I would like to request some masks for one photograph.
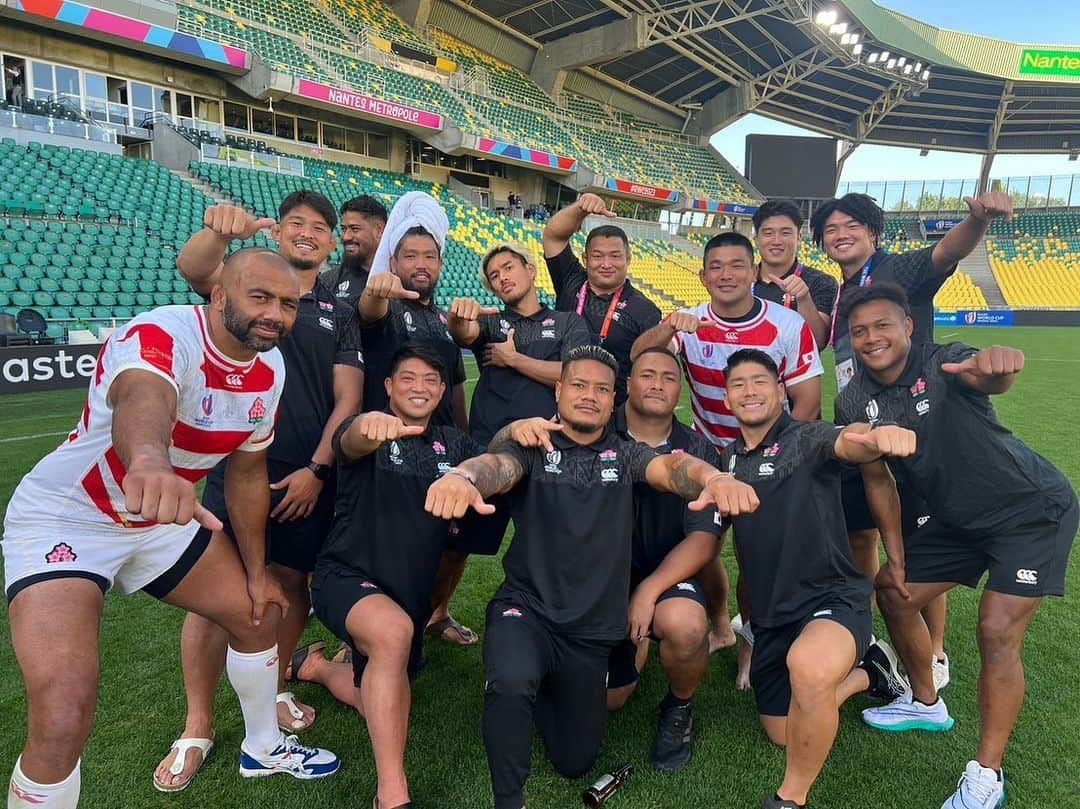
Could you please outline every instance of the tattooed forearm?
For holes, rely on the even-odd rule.
[[[703,488],[703,483],[710,473],[717,471],[706,463],[689,455],[681,454],[670,456],[671,462],[669,468],[671,491],[686,500],[694,500],[699,496]]]
[[[509,456],[488,453],[465,461],[459,465],[459,469],[473,478],[476,487],[483,497],[487,497],[493,494],[506,492],[522,478],[523,474],[522,466],[516,459]]]
[[[514,422],[511,422],[498,431],[491,440],[488,446],[488,453],[494,453],[498,451],[500,447],[512,441],[511,434]]]

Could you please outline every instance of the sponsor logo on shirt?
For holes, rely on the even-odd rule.
[[[319,300],[319,305],[322,310],[327,311],[333,312],[334,308],[334,304],[332,302]],[[348,288],[348,282],[346,281],[338,288],[343,290]]]
[[[921,416],[926,414],[930,409],[930,400],[924,399],[917,402],[916,403],[915,407],[917,414]]]
[[[350,280],[345,280],[338,284],[337,291],[338,297],[346,297],[348,291],[350,287]]]
[[[407,331],[411,333],[417,331],[413,324],[413,320],[411,312],[405,311],[402,316],[403,321],[406,327]]]
[[[505,319],[501,319],[499,324],[499,328],[501,333],[505,334],[509,331],[510,327],[509,322]]]
[[[542,321],[541,326],[546,327],[555,326],[556,322],[554,318],[546,318]]]
[[[1016,572],[1016,583],[1032,585],[1036,585],[1038,580],[1038,571],[1033,569],[1018,569]]]
[[[696,592],[696,588],[692,583],[683,581],[676,584],[676,588],[681,591]]]
[[[916,521],[917,527],[922,527],[931,519],[931,515],[923,515],[918,517]]]
[[[758,474],[762,477],[768,477],[773,475],[775,471],[773,463],[769,462],[766,462],[759,465]]]
[[[396,465],[401,465],[403,461],[400,456],[401,452],[400,447],[396,441],[392,441],[389,448],[389,454],[391,462]]]
[[[266,415],[266,408],[261,397],[257,397],[248,412],[248,419],[249,423],[254,425],[262,422]]]
[[[617,468],[605,468],[601,470],[601,482],[606,483],[616,483],[619,479],[619,473]]]
[[[919,378],[910,388],[910,393],[913,398],[918,396],[926,391],[927,387],[925,379]]]
[[[332,318],[326,317],[319,317],[319,325],[326,330],[333,331],[334,325]]]
[[[359,586],[364,589],[377,589],[377,585],[369,580],[365,580],[360,582]]]
[[[211,416],[213,411],[213,394],[208,394],[202,398],[201,403],[203,414],[207,417]]]
[[[871,399],[866,406],[865,411],[868,420],[870,424],[876,423],[879,418],[880,414],[878,403],[873,399]]]
[[[830,609],[824,609],[813,613],[812,617],[816,618],[832,616],[834,612]]]
[[[225,380],[226,387],[242,387],[244,379],[243,381],[243,375],[234,373],[226,375]]]
[[[712,344],[705,344],[702,348],[702,353],[704,358],[711,358],[713,354],[714,350]]]
[[[767,458],[772,457],[776,457],[780,451],[780,447],[779,443],[775,443],[763,451],[762,455]]]
[[[558,467],[561,461],[561,451],[557,450],[553,450],[546,453],[545,457],[546,463],[544,468],[546,472],[554,474],[561,474],[562,470]]]
[[[552,339],[556,339],[556,333],[554,329],[543,329],[541,333],[541,338]]]
[[[613,462],[617,460],[617,454],[615,450],[607,449],[602,452],[599,455],[600,460],[606,462]]]
[[[519,618],[522,617],[522,613],[517,607],[512,607],[502,612],[502,616],[505,617]]]
[[[437,463],[437,471],[439,476],[446,474],[450,470],[451,466],[448,461],[441,461]]]
[[[726,341],[730,343],[738,343],[740,338],[739,332],[735,331],[727,331],[724,336]]]
[[[78,557],[71,546],[65,542],[60,542],[55,545],[44,557],[46,563],[50,564],[55,563],[68,563],[76,561]]]

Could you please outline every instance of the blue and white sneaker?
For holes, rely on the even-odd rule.
[[[956,792],[942,805],[942,809],[998,809],[1006,804],[1004,775],[992,769],[983,767],[977,761],[971,760],[966,766],[964,773],[960,778]]]
[[[340,768],[340,760],[336,755],[325,749],[307,747],[301,744],[295,735],[282,736],[277,747],[265,756],[256,757],[245,750],[242,743],[239,768],[240,776],[248,778],[263,777],[285,772],[297,779],[308,780],[321,778],[331,775]]]
[[[862,718],[865,723],[876,729],[893,732],[920,730],[932,732],[942,732],[950,730],[956,722],[949,714],[944,701],[940,698],[931,706],[913,700],[913,694],[909,691],[886,705],[866,709],[862,711]]]

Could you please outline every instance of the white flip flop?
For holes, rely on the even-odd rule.
[[[314,723],[314,718],[311,724],[304,726],[297,726],[298,721],[302,725],[304,714],[296,703],[295,696],[290,690],[277,694],[276,700],[276,704],[285,704],[294,721],[292,726],[287,726],[278,722],[279,729],[288,734],[294,734],[309,729]]]
[[[214,745],[213,738],[180,738],[173,743],[169,751],[176,750],[177,754],[169,768],[168,773],[173,776],[179,776],[184,769],[188,752],[194,749],[201,751],[202,759],[199,765],[187,780],[176,784],[164,784],[159,781],[155,773],[152,779],[154,787],[159,791],[169,793],[182,791],[188,787],[202,768],[206,761],[209,753]]]

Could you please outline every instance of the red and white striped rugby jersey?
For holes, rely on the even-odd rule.
[[[100,351],[82,415],[64,443],[39,462],[20,483],[9,507],[27,515],[35,513],[65,522],[92,523],[120,528],[145,527],[152,524],[126,512],[121,487],[126,471],[112,443],[113,412],[107,397],[112,382],[124,371],[134,369],[151,372],[168,381],[177,390],[178,402],[169,454],[175,472],[193,482],[203,479],[219,461],[233,452],[265,450],[273,440],[275,416],[286,373],[279,349],[258,353],[250,362],[241,363],[224,356],[211,342],[202,306],[165,306],[140,315],[110,336]]]
[[[762,350],[776,362],[781,380],[789,387],[824,374],[821,360],[812,332],[800,313],[761,299],[761,310],[747,321],[735,322],[726,321],[714,315],[708,301],[688,311],[692,314],[710,323],[700,325],[694,334],[678,333],[675,338],[676,347],[685,367],[691,390],[691,403],[695,427],[715,445],[723,448],[740,434],[737,422],[727,406],[724,370],[731,355],[740,349],[753,348]]]

